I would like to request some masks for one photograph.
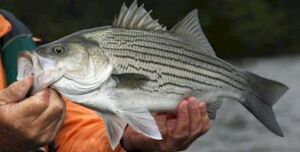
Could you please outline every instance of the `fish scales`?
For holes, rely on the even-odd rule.
[[[172,44],[172,46],[177,46],[183,49],[187,50],[187,54],[182,54],[182,50],[181,52],[175,52],[173,53],[178,53],[179,55],[186,56],[192,59],[198,60],[202,60],[200,61],[209,65],[213,65],[226,71],[230,73],[234,72],[237,70],[236,69],[232,67],[232,66],[225,62],[220,60],[216,60],[210,55],[205,54],[197,49],[192,45],[184,39],[180,38],[179,34],[177,37],[175,33],[174,36],[170,36],[170,34],[166,33],[162,34],[157,32],[149,32],[147,36],[143,35],[145,31],[129,30],[132,32],[124,31],[124,29],[111,29],[114,30],[118,30],[117,32],[113,32],[111,38],[121,37],[125,38],[128,37],[135,38],[135,41],[138,41],[137,37],[142,39],[143,40],[147,39],[147,42],[151,41],[149,40],[154,40],[157,44],[161,43],[168,45]],[[202,58],[195,59],[194,57],[195,55],[200,55],[201,57]],[[151,39],[148,38],[148,36],[151,36]],[[245,78],[243,75],[240,76]],[[165,43],[162,42],[167,42]],[[225,64],[226,66],[223,65]]]
[[[181,50],[181,52],[172,52],[174,53],[181,56],[185,56],[191,59],[192,60],[200,60],[203,64],[207,64],[211,66],[215,66],[230,73],[237,71],[230,65],[229,65],[225,62],[224,62],[218,60],[214,62],[211,62],[215,60],[209,55],[201,53],[199,50],[186,49],[188,50],[187,54],[183,54]],[[115,40],[109,42],[114,44],[117,42],[115,41],[118,37],[120,37],[124,38],[129,37],[134,38],[139,37],[143,39],[144,38],[148,38],[144,36],[144,31],[131,30],[131,32],[128,32],[123,29],[112,29],[108,31],[105,32],[109,34],[99,35],[98,35],[94,33],[89,33],[83,34],[86,36],[93,39],[99,37],[103,37],[103,36],[108,39],[111,38]],[[152,37],[152,40],[163,40],[156,43],[160,43],[166,41],[167,43],[174,44],[179,44],[178,47],[187,46],[189,49],[190,47],[194,49],[191,44],[187,42],[186,43],[184,39],[179,39],[175,37],[169,38],[171,36],[164,34],[155,34],[158,32],[149,32],[148,35]],[[193,56],[198,55],[203,56],[200,58],[196,58]],[[94,30],[91,32],[95,32],[98,30]],[[245,78],[242,74],[241,77]],[[228,66],[224,66],[225,63]],[[116,31],[117,32],[112,32],[112,31]],[[120,40],[117,41],[121,41],[121,38]],[[146,40],[149,41],[149,39]]]
[[[288,89],[284,84],[264,78],[249,72],[237,68],[217,57],[201,28],[199,23],[197,10],[193,11],[169,30],[159,24],[157,20],[153,20],[149,13],[142,6],[138,7],[135,0],[129,8],[124,5],[111,26],[97,28],[80,31],[48,44],[39,47],[32,53],[27,52],[20,56],[18,79],[22,79],[27,75],[33,73],[34,81],[32,94],[46,87],[50,86],[66,97],[77,103],[97,111],[104,121],[108,138],[113,149],[118,145],[127,124],[144,135],[154,139],[162,139],[155,121],[149,112],[168,112],[176,110],[176,106],[181,99],[191,95],[206,102],[206,108],[210,119],[215,119],[217,111],[224,101],[237,101],[245,107],[270,130],[280,136],[284,136],[273,112],[272,107],[277,101]]]
[[[100,36],[98,40],[108,45],[102,45],[104,49],[110,50],[106,52],[113,58],[118,57],[113,61],[119,61],[115,64],[118,65],[122,64],[123,59],[126,64],[130,63],[134,65],[144,65],[145,69],[149,67],[149,65],[154,64],[155,68],[160,70],[160,72],[166,71],[170,71],[175,74],[163,76],[167,80],[163,81],[168,83],[169,77],[175,77],[178,79],[186,81],[181,81],[182,84],[190,84],[191,80],[195,83],[202,82],[198,80],[204,80],[210,82],[211,86],[226,87],[233,87],[242,91],[246,84],[243,77],[239,77],[234,73],[238,73],[235,69],[228,67],[223,67],[227,65],[224,62],[222,66],[211,66],[211,64],[202,63],[200,58],[206,58],[206,55],[199,53],[195,54],[185,48],[193,49],[195,53],[197,49],[191,45],[186,46],[187,43],[175,36],[163,33],[154,34],[149,32],[133,30],[116,29],[112,29],[107,32],[108,36],[104,36],[105,40],[102,40],[103,36]],[[210,61],[220,65],[219,60],[209,57]],[[159,43],[167,39],[174,43]],[[189,79],[185,80],[181,75],[185,75]],[[190,61],[192,56],[194,59],[196,54],[197,59]],[[232,70],[229,72],[225,71],[224,68]],[[139,72],[137,71],[121,71],[124,72]],[[196,90],[199,87],[192,84]],[[86,38],[90,36],[85,33]],[[160,69],[162,65],[165,69]],[[227,80],[222,80],[224,76]],[[136,39],[141,40],[143,41],[136,41]],[[179,61],[183,64],[178,64]],[[206,88],[209,83],[206,83]],[[179,44],[175,42],[182,42]],[[120,70],[124,70],[121,67]]]

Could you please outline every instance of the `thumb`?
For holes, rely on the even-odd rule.
[[[33,78],[32,76],[28,76],[22,80],[15,82],[8,87],[0,91],[0,105],[6,104],[19,102],[20,100],[24,99],[26,95],[31,87],[33,82]]]
[[[15,104],[15,109],[20,116],[38,116],[46,110],[49,104],[49,89],[45,89],[41,91],[28,98],[17,104]]]

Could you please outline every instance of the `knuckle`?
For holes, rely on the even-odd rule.
[[[12,84],[10,88],[7,92],[8,96],[11,97],[20,97],[24,96],[24,92],[25,88],[24,86],[20,86],[20,85],[13,84],[13,86]]]
[[[39,139],[39,135],[37,130],[34,128],[30,128],[32,129],[28,129],[24,131],[23,130],[23,134],[26,139],[35,143],[38,143]]]
[[[175,141],[180,141],[184,140],[189,136],[189,132],[188,131],[184,131],[179,134],[173,134],[172,137]]]
[[[198,107],[194,105],[192,107],[191,105],[191,109],[194,111],[197,111],[198,109]]]
[[[46,136],[41,136],[40,139],[39,137],[37,141],[36,139],[36,143],[40,145],[44,145],[49,143],[54,140],[54,136],[48,136],[44,135]]]
[[[160,149],[159,147],[160,150],[158,151],[165,152],[171,152],[176,151],[177,148],[175,147],[176,145],[171,146],[169,145],[164,144],[160,144]]]
[[[64,109],[62,105],[57,105],[59,104],[55,105],[52,107],[52,113],[54,114],[61,115],[62,114]]]
[[[44,145],[48,143],[49,143],[54,140],[54,136],[49,136],[46,134],[39,131],[39,129],[35,129],[28,131],[25,135],[26,138],[33,143],[37,144],[38,145]]]

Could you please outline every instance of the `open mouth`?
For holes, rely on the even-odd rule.
[[[32,57],[33,58],[32,52],[31,54],[29,51],[24,51],[19,54],[18,63],[18,74],[17,79],[20,80],[26,77],[26,76],[33,75],[34,75],[34,71],[33,67],[34,65]]]
[[[32,95],[33,94],[41,90],[50,86],[61,79],[65,73],[64,69],[53,67],[55,66],[49,65],[49,61],[47,61],[34,52],[25,51],[19,54],[18,65],[18,75],[17,79],[20,80],[30,75],[32,75],[34,79],[32,91]]]

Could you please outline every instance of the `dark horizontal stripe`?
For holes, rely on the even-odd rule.
[[[130,44],[133,46],[142,47],[154,50],[159,50],[168,53],[175,54],[175,55],[187,57],[188,59],[192,59],[209,65],[214,66],[218,68],[226,71],[230,73],[236,73],[236,71],[235,70],[231,71],[226,70],[223,66],[219,66],[218,64],[214,64],[213,62],[207,62],[207,61],[200,58],[196,58],[185,54],[172,51],[166,49],[162,49],[157,47],[148,46],[136,44]],[[200,68],[223,75],[228,78],[237,82],[241,84],[246,85],[245,83],[239,80],[229,76],[227,74],[211,69],[209,69],[204,66],[202,66],[194,64],[180,60],[180,62],[193,66]],[[149,54],[153,56],[161,57],[166,58],[173,60],[177,60],[179,59],[163,56],[155,54],[151,54],[146,52],[144,52],[133,50],[137,53]],[[163,45],[169,46],[170,47],[174,47],[178,49],[182,49],[187,51],[191,51],[189,50],[188,50],[183,47],[176,46],[165,43],[160,43]],[[158,43],[156,41],[152,41],[150,40],[149,42],[145,41],[142,42],[146,43]],[[243,79],[246,80],[242,75],[238,75]],[[125,49],[114,48],[113,49],[123,50]],[[118,44],[120,43],[116,43],[114,44]],[[213,60],[217,61],[216,59]],[[130,50],[134,51],[131,49],[130,49]]]
[[[189,70],[190,69],[185,69],[171,65],[162,63],[160,62],[156,62],[151,60],[137,59],[135,57],[123,55],[115,55],[116,57],[123,58],[129,58],[134,60],[138,60],[145,63],[156,64],[158,65],[170,67],[175,69],[179,69],[186,72],[190,72],[200,76],[205,77],[209,79],[214,79],[212,80],[223,82],[223,83],[233,87],[239,90],[243,91],[244,89],[234,85],[228,82],[218,78],[213,77],[208,75],[204,75],[204,74]],[[171,76],[173,77],[182,79],[194,82],[205,85],[215,87],[221,88],[221,86],[219,86],[201,81],[187,77],[179,76],[172,73],[164,72],[161,73],[164,75]],[[137,67],[136,70],[145,70],[145,68],[139,67]],[[155,71],[149,71],[147,68],[148,72],[157,72]]]
[[[144,88],[140,87],[142,88],[139,88],[139,89],[144,91],[147,92],[159,92],[159,90],[155,90]],[[183,95],[183,93],[180,93],[172,91],[164,91],[164,93],[169,94]]]
[[[145,81],[154,83],[158,84],[158,87],[158,89],[161,89],[167,86],[174,86],[178,88],[187,89],[193,90],[195,91],[199,91],[202,89],[197,89],[190,86],[176,83],[172,82],[164,82],[161,84],[159,84],[158,83],[158,80],[154,79],[150,79],[149,77],[149,79],[141,78],[135,78],[137,79],[133,79],[137,81],[145,80]],[[136,67],[130,65],[130,67],[137,69]],[[140,89],[145,87],[143,87],[143,86],[139,86]],[[169,90],[165,90],[162,92],[166,92]],[[154,89],[154,91],[160,91],[155,89]],[[182,92],[181,94],[183,94]],[[179,95],[179,92],[178,93]]]
[[[149,32],[149,35],[143,34],[145,35],[130,35],[128,32],[123,34],[121,33],[114,33],[116,32],[112,33],[115,37],[111,37],[113,38],[121,36],[126,37],[133,37],[131,38],[137,39],[138,36],[142,37],[146,37],[151,36],[157,39],[163,39],[167,41],[171,41],[175,43],[179,43],[185,45],[187,45],[191,47],[195,47],[189,43],[175,39],[172,39],[168,37],[161,35],[163,36],[153,34]],[[216,64],[209,61],[210,60],[216,60],[210,55],[201,53],[201,52],[197,50],[193,50],[185,48],[184,48],[185,50],[201,56],[203,56],[209,59],[208,61],[203,61],[201,62],[209,62],[210,65],[211,64],[215,66]],[[229,72],[232,72],[233,69],[232,68],[220,67]],[[148,39],[144,41],[146,42],[151,41]],[[223,64],[228,64],[226,63],[220,63]],[[192,57],[194,56],[190,56],[188,57]],[[165,41],[160,41],[163,42]],[[165,42],[164,44],[166,44]],[[176,53],[178,53],[177,51]]]
[[[235,79],[229,75],[226,74],[215,70],[214,71],[211,67],[210,69],[200,65],[191,63],[186,61],[174,58],[173,58],[170,56],[163,56],[156,54],[144,52],[141,53],[145,54],[146,53],[150,55],[158,57],[167,58],[171,60],[176,60],[182,63],[199,68],[205,69],[205,70],[213,72],[219,74],[228,78],[241,84],[246,85],[245,83],[239,80]],[[135,46],[141,47],[145,47],[149,49],[155,50],[156,49],[169,53],[167,49],[163,49],[156,47],[147,46],[141,45],[137,45]],[[204,60],[199,59],[194,57],[184,56],[190,59],[191,58],[197,61],[199,61],[205,63],[209,65],[211,65],[209,61],[209,63],[204,61]],[[214,66],[220,69],[223,69],[223,67],[215,64]],[[235,73],[235,71],[226,71],[230,73]],[[177,53],[173,53],[178,55],[180,55],[179,56],[183,54]],[[138,52],[140,51],[135,51]],[[182,49],[184,49],[183,47]]]
[[[221,88],[221,86],[219,86],[212,84],[202,81],[201,81],[187,77],[177,75],[172,73],[164,72],[163,73],[164,75],[171,76],[175,78],[182,79],[194,82],[201,84],[202,84],[213,87]]]
[[[129,58],[130,57],[133,59],[138,60],[149,63],[153,63],[165,66],[170,67],[177,69],[179,69],[183,71],[192,73],[198,75],[202,76],[216,80],[222,81],[223,82],[229,85],[239,89],[239,90],[243,90],[243,89],[228,82],[218,78],[213,77],[208,75],[203,75],[205,74],[201,73],[187,69],[181,67],[173,66],[175,65],[165,64],[160,62],[156,62],[151,60],[139,59],[135,59],[137,58],[127,55],[115,55],[113,56],[122,57],[120,58],[125,57]],[[127,50],[132,51],[136,53],[140,53],[144,55],[147,54],[147,55],[159,57],[165,59],[174,60],[179,61],[185,64],[199,68],[205,69],[205,70],[213,72],[228,78],[229,79],[238,83],[245,85],[245,84],[222,73],[221,72],[206,68],[202,66],[195,65],[184,61],[169,57],[159,55],[146,52],[142,52],[131,49],[126,49],[112,48],[108,48],[106,49],[110,49]]]
[[[145,69],[147,68],[137,67],[133,65],[129,64],[128,63],[128,67],[134,68],[134,69],[138,71],[139,70],[140,70],[153,73],[154,72],[158,74],[158,75],[162,75],[156,72],[158,71],[153,70]],[[201,81],[197,81],[194,79],[189,79],[191,78],[185,79],[187,78],[182,78],[180,79],[188,80],[199,83],[205,85],[212,87],[222,88],[220,87],[222,86],[216,86],[218,85],[211,84]],[[190,89],[199,91],[201,90],[197,88],[193,88],[185,85],[179,84],[176,85],[180,86],[185,87]],[[173,76],[174,74],[169,73],[165,72],[161,74],[165,74],[167,76]],[[172,82],[163,82],[165,83],[161,84],[161,86],[164,86],[164,84],[176,84]],[[150,82],[151,81],[156,81],[158,83],[157,81],[159,80],[150,79],[149,77]]]
[[[123,48],[125,49],[117,48],[106,48],[108,49],[112,49],[125,50],[129,50],[133,52],[138,53],[145,55],[145,54],[148,55],[158,57],[164,59],[175,60],[180,62],[184,64],[185,64],[199,68],[201,68],[211,72],[214,72],[215,73],[223,76],[226,77],[231,80],[241,84],[243,85],[247,85],[245,83],[237,79],[235,79],[229,76],[224,73],[211,69],[207,68],[204,66],[193,64],[182,60],[176,59],[178,58],[173,58],[169,56],[164,56],[156,54],[145,52],[138,51],[131,49],[127,49]],[[181,69],[183,69],[182,67]],[[198,72],[197,74],[199,74]]]

